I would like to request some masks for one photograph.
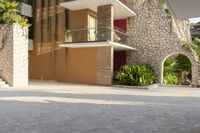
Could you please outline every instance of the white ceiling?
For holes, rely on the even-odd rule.
[[[73,10],[77,10],[84,9],[88,8],[96,12],[97,12],[97,7],[99,6],[112,4],[114,7],[114,15],[115,19],[123,19],[129,17],[135,16],[135,13],[125,5],[123,4],[118,0],[73,0],[75,1],[71,1],[60,3],[60,5],[68,9]]]
[[[171,9],[177,18],[181,19],[185,19],[190,18],[200,17],[200,0],[166,0],[166,1],[168,5]]]

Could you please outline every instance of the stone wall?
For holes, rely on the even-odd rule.
[[[127,52],[127,58],[128,63],[138,62],[150,64],[155,70],[159,78],[159,82],[162,82],[163,70],[163,63],[167,57],[171,55],[180,53],[185,55],[191,60],[192,64],[193,83],[197,85],[199,73],[198,70],[199,63],[198,63],[195,55],[191,52],[186,51],[182,47],[182,42],[190,39],[190,33],[188,25],[189,25],[188,20],[176,20],[173,16],[168,14],[164,9],[162,5],[159,0],[129,0],[128,6],[138,15],[136,17],[128,18],[128,24],[127,26],[129,38],[128,39],[128,44],[133,47],[137,49],[136,51],[132,52]]]
[[[100,85],[112,85],[112,81],[113,67],[113,59],[114,61],[113,53],[114,55],[113,50],[114,52],[113,47],[101,47],[97,48],[97,60],[96,64],[97,74],[97,84]]]
[[[9,85],[14,87],[19,86],[23,86],[28,85],[28,29],[16,24],[12,25],[0,25],[0,75]]]

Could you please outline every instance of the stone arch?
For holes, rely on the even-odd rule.
[[[170,18],[169,15],[160,4],[159,0],[152,0],[149,5],[149,0],[129,0],[129,6],[132,10],[136,11],[137,15],[136,17],[131,17],[127,19],[127,32],[129,36],[127,42],[129,46],[136,48],[136,50],[131,52],[127,52],[127,62],[131,64],[137,62],[148,64],[152,66],[158,76],[158,83],[162,83],[163,61],[169,56],[178,53],[182,54],[188,57],[192,64],[192,81],[195,86],[198,85],[200,86],[200,62],[198,62],[197,57],[192,51],[186,50],[182,48],[182,42],[190,39],[189,24],[187,20],[179,20],[172,16]],[[149,15],[151,17],[145,17]]]
[[[161,84],[163,84],[164,70],[164,62],[171,56],[181,54],[185,56],[189,59],[191,63],[191,67],[192,81],[193,84],[197,84],[195,83],[198,79],[198,74],[199,70],[198,72],[199,64],[200,64],[197,60],[196,55],[191,52],[186,51],[182,50],[183,51],[172,52],[169,54],[163,56],[161,62],[161,64],[160,68],[161,66],[160,77],[159,75],[160,80],[159,80]]]

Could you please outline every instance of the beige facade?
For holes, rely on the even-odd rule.
[[[36,35],[34,39],[34,50],[29,52],[29,79],[54,80],[63,82],[76,83],[93,84],[108,85],[112,84],[113,55],[113,47],[103,47],[81,48],[63,48],[59,47],[59,44],[66,41],[65,34],[65,29],[71,30],[75,28],[81,28],[88,27],[88,16],[97,17],[97,13],[88,9],[79,10],[73,11],[68,11],[58,5],[58,1],[54,0],[50,2],[46,0],[42,1],[40,0],[36,0],[36,8],[35,17],[36,17],[35,24],[35,31],[34,31]],[[78,35],[72,35],[73,41],[79,41]],[[87,41],[87,33],[85,37]]]

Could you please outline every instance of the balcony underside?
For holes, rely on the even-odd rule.
[[[60,5],[68,9],[73,10],[87,9],[87,8],[92,10],[96,12],[97,12],[97,8],[98,6],[107,5],[113,5],[115,10],[114,13],[115,20],[116,19],[123,19],[128,17],[132,17],[136,15],[134,12],[121,2],[118,0],[74,0],[72,1],[66,0],[66,2],[64,2],[60,3]]]
[[[171,9],[171,10],[175,15],[176,17],[180,19],[184,19],[191,18],[200,17],[200,0],[165,0],[168,5]]]
[[[69,48],[84,48],[99,47],[103,47],[110,46],[114,48],[116,50],[135,50],[135,48],[122,44],[110,41],[93,41],[89,42],[78,42],[68,43],[60,44],[60,47]]]

